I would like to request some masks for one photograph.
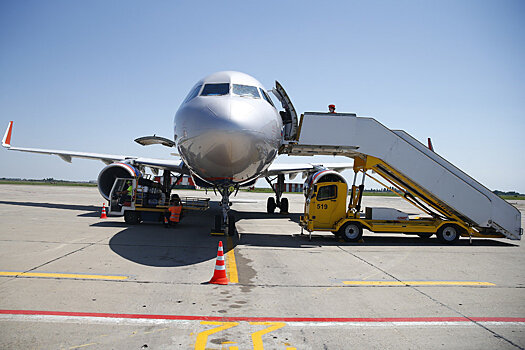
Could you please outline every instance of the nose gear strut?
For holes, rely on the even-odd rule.
[[[228,235],[232,236],[236,233],[235,222],[235,217],[233,213],[230,213],[230,207],[232,203],[230,202],[229,198],[232,193],[237,190],[238,192],[238,187],[230,186],[226,186],[217,188],[222,197],[221,201],[218,203],[222,210],[222,213],[215,216],[215,226],[214,231],[224,233]]]

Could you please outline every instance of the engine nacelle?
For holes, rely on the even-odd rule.
[[[327,169],[323,169],[310,174],[307,178],[304,184],[303,191],[305,196],[308,197],[309,192],[312,187],[317,183],[322,182],[340,182],[347,183],[344,177],[336,171]]]
[[[116,178],[130,178],[139,177],[142,175],[139,170],[129,164],[125,163],[112,163],[104,168],[100,173],[98,177],[98,188],[100,193],[105,199],[109,200],[109,196],[114,183]]]

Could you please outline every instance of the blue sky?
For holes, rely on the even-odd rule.
[[[159,146],[145,148],[133,143],[134,138],[154,133],[172,138],[173,115],[196,80],[210,73],[221,70],[239,70],[254,76],[269,89],[278,79],[287,90],[298,111],[325,111],[328,103],[335,103],[338,111],[373,117],[392,129],[403,129],[424,143],[430,136],[438,153],[491,189],[525,191],[525,120],[525,1],[280,1],[252,2],[242,1],[210,2],[156,1],[4,1],[0,2],[0,127],[5,128],[10,120],[15,120],[12,145],[168,158],[170,151]],[[0,177],[53,178],[80,180],[94,180],[104,165],[100,162],[76,159],[70,165],[55,157],[0,150]],[[281,161],[305,162],[311,159],[284,157]]]

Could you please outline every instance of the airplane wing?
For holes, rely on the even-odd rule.
[[[65,161],[71,163],[72,158],[79,158],[99,160],[103,162],[107,165],[116,162],[127,162],[133,164],[145,166],[157,169],[163,169],[185,174],[189,173],[188,169],[181,166],[181,162],[177,160],[171,160],[148,158],[137,157],[121,155],[104,154],[72,151],[31,148],[15,147],[11,146],[11,141],[13,122],[12,120],[9,124],[2,140],[2,146],[9,150],[36,153],[54,155],[58,156]]]
[[[319,170],[326,169],[331,169],[339,172],[344,170],[353,168],[353,162],[349,162],[347,163],[333,163],[315,164],[311,163],[297,164],[299,163],[291,164],[293,163],[285,164],[276,164],[274,163],[269,166],[269,168],[261,175],[265,177],[269,176],[273,176],[281,174],[290,174],[290,178],[293,179],[294,178],[293,174],[314,172]]]

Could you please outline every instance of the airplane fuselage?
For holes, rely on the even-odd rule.
[[[278,112],[271,102],[262,84],[252,77],[243,73],[227,71],[213,74],[199,81],[194,87],[175,115],[174,136],[180,156],[193,174],[213,186],[243,185],[255,179],[274,161],[282,139],[282,120]]]

